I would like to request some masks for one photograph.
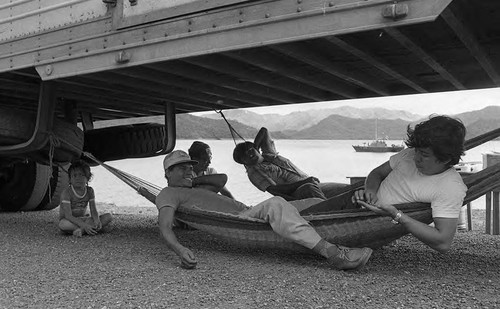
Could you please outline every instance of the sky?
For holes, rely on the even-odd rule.
[[[317,109],[334,108],[342,106],[350,106],[358,108],[365,108],[380,107],[393,110],[402,110],[424,116],[432,114],[445,114],[452,115],[475,110],[479,110],[488,106],[500,106],[500,88],[493,88],[477,90],[457,91],[437,93],[386,97],[366,99],[345,100],[313,103],[295,104],[254,108],[246,109],[259,114],[268,114],[272,113],[281,114],[288,114],[292,112],[308,109]]]

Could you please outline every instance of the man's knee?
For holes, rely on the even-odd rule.
[[[310,183],[306,183],[299,187],[295,192],[294,196],[298,199],[313,198],[317,198],[326,199],[325,194],[324,196],[323,192],[317,184]]]
[[[290,211],[294,212],[298,210],[290,203],[283,198],[278,196],[274,197],[272,197],[269,201],[266,206],[266,212],[270,214],[279,215],[277,214],[281,215],[284,212],[290,212]]]
[[[279,196],[274,196],[268,199],[270,205],[271,204],[278,204],[287,203],[287,202],[283,197]]]

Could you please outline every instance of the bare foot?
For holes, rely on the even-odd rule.
[[[79,228],[73,231],[73,235],[77,237],[82,237],[82,230]]]

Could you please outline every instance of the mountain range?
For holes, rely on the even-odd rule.
[[[285,115],[275,114],[259,114],[243,110],[229,110],[224,113],[227,119],[236,120],[252,127],[261,127],[264,122],[269,131],[298,131],[306,129],[333,115],[344,116],[342,117],[357,119],[380,119],[414,121],[422,118],[422,116],[399,110],[392,110],[381,108],[373,108],[363,109],[346,106],[328,109],[314,109],[297,112],[293,112]],[[203,115],[203,117],[214,119],[221,119],[220,115],[213,113]]]
[[[341,107],[337,108],[294,112],[286,115],[274,114],[259,114],[242,110],[230,110],[222,112],[234,130],[234,138],[238,139],[237,134],[246,139],[252,140],[262,125],[266,127],[272,132],[273,139],[327,139],[346,140],[350,139],[363,140],[373,140],[377,131],[378,137],[386,137],[392,140],[403,140],[406,135],[406,128],[426,119],[424,116],[398,110],[390,110],[382,108],[368,108],[362,109],[351,107]],[[177,137],[181,139],[232,139],[231,131],[220,115],[213,113],[198,116],[187,114],[178,114],[176,119]],[[500,106],[490,106],[483,109],[459,114],[451,115],[462,120],[468,131],[467,139],[498,128],[500,116]],[[126,123],[151,122],[164,122],[164,116],[128,119]],[[124,124],[123,120],[116,120],[112,123],[108,122],[103,126],[96,123],[95,127]]]

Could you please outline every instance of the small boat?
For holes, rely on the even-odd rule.
[[[404,149],[405,148],[404,144],[398,145],[393,144],[389,146],[386,142],[387,138],[382,139],[378,138],[378,120],[376,120],[375,131],[375,140],[369,143],[365,143],[362,145],[353,145],[353,149],[354,148],[356,152],[379,152],[377,153],[384,152],[398,152]]]
[[[385,141],[386,140],[378,139],[376,140],[371,142],[371,143],[363,145],[353,145],[353,149],[354,148],[356,152],[398,152],[404,149],[405,148],[404,144],[398,145],[393,144],[389,146]]]

